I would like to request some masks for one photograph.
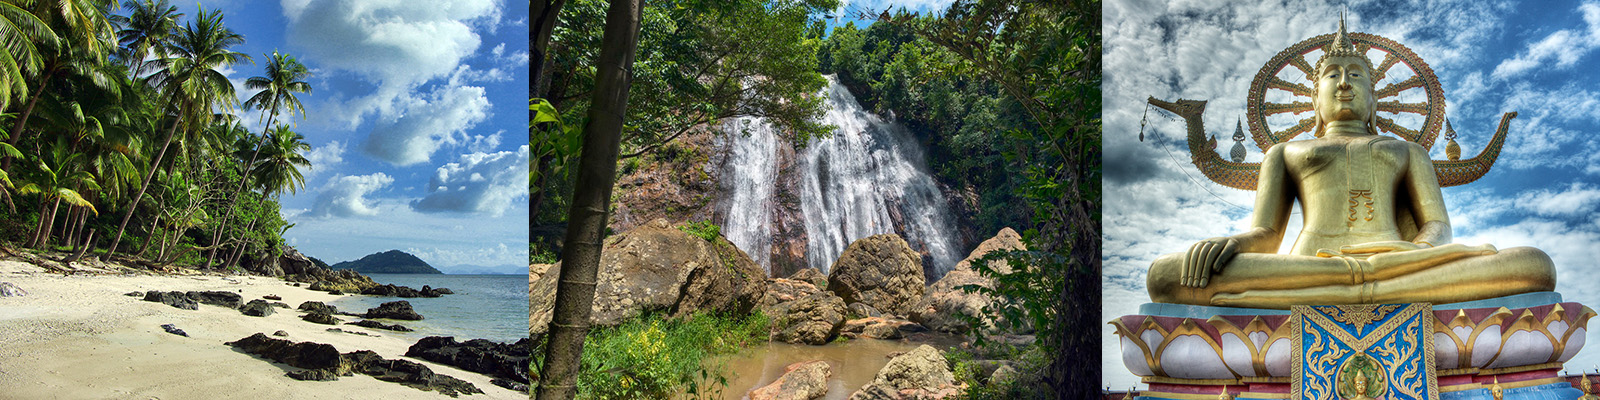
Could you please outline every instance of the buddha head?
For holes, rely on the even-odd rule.
[[[1352,387],[1358,395],[1366,395],[1368,382],[1363,370],[1358,370],[1352,381]]]
[[[1580,378],[1580,387],[1582,392],[1586,394],[1592,394],[1592,384],[1585,374]]]
[[[1342,16],[1339,29],[1333,42],[1323,48],[1324,53],[1314,66],[1312,106],[1315,114],[1314,134],[1318,137],[1324,136],[1327,123],[1335,121],[1361,121],[1369,134],[1377,134],[1375,127],[1376,117],[1375,83],[1373,69],[1370,59],[1356,49],[1348,37]]]

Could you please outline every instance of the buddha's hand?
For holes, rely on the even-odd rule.
[[[1192,246],[1187,253],[1180,280],[1185,287],[1202,288],[1208,285],[1210,276],[1221,271],[1226,264],[1235,256],[1238,246],[1238,241],[1232,238],[1224,237],[1217,237],[1203,240]]]
[[[1374,254],[1398,252],[1431,248],[1432,246],[1426,243],[1417,243],[1406,241],[1379,241],[1375,242],[1363,243],[1340,247],[1339,252],[1344,255],[1370,255]]]

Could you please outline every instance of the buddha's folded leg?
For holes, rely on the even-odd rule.
[[[1345,257],[1327,258],[1280,254],[1242,253],[1237,255],[1218,273],[1211,276],[1207,285],[1199,288],[1183,285],[1181,275],[1185,254],[1175,253],[1162,256],[1153,264],[1148,275],[1147,285],[1153,301],[1162,303],[1212,305],[1212,296],[1218,293],[1235,293],[1251,290],[1287,290],[1356,283],[1371,269],[1364,261]]]
[[[1555,276],[1553,264],[1546,253],[1530,247],[1519,247],[1500,251],[1495,254],[1460,259],[1420,271],[1391,279],[1374,281],[1361,284],[1343,284],[1297,289],[1246,290],[1238,292],[1219,292],[1212,297],[1212,305],[1263,308],[1286,308],[1290,305],[1303,304],[1358,304],[1427,302],[1439,304],[1486,299],[1524,293],[1554,290]]]

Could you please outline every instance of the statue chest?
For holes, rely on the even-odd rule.
[[[1306,211],[1307,227],[1320,232],[1341,235],[1345,232],[1358,231],[1388,232],[1393,230],[1399,184],[1406,170],[1408,150],[1397,141],[1380,137],[1306,141],[1305,145],[1287,148],[1285,161],[1289,177],[1296,184],[1297,195]]]

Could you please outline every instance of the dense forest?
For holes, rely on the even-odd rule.
[[[996,251],[983,259],[1009,264],[1009,271],[973,264],[994,285],[969,288],[999,299],[982,318],[1008,332],[1029,332],[1040,340],[1005,352],[1028,365],[1027,378],[1006,383],[975,380],[957,364],[957,376],[970,382],[962,398],[1075,397],[1097,393],[1099,301],[1100,85],[1099,3],[1094,1],[961,0],[933,14],[839,6],[837,1],[644,1],[637,25],[637,46],[626,82],[618,159],[619,180],[661,164],[691,182],[709,159],[695,133],[734,134],[715,126],[736,117],[759,117],[775,126],[794,149],[834,132],[817,118],[827,111],[818,94],[831,74],[866,108],[909,129],[925,147],[928,163],[946,194],[962,203],[959,225],[986,235],[1007,226],[1021,231],[1028,250]],[[536,264],[567,260],[557,244],[570,216],[579,214],[572,195],[584,185],[577,179],[586,126],[602,125],[589,120],[599,81],[609,66],[599,62],[610,35],[606,0],[536,1],[534,20],[559,14],[546,33],[535,23],[530,138],[533,157],[530,184],[532,203],[530,256]],[[597,371],[606,368],[657,371],[649,367],[603,364],[618,350],[584,345],[578,392],[619,385]],[[610,343],[613,337],[657,331],[655,322],[590,333],[591,343]],[[692,367],[655,378],[696,389]],[[722,340],[746,341],[750,329],[727,328]],[[631,194],[620,182],[609,210]],[[978,345],[985,346],[984,333],[975,333]],[[744,319],[715,322],[739,325]]]
[[[96,257],[154,265],[178,264],[214,268],[236,268],[241,259],[276,254],[288,225],[280,217],[277,196],[303,188],[309,146],[291,126],[305,112],[298,97],[311,93],[308,69],[287,53],[263,54],[261,60],[229,49],[246,40],[226,27],[222,13],[201,7],[188,14],[164,0],[0,0],[0,122],[5,134],[0,153],[0,243],[66,255],[64,262]],[[248,67],[252,62],[265,68],[239,89],[219,69]],[[261,118],[264,128],[256,132],[245,127],[244,118]],[[241,103],[236,93],[247,89],[260,91]]]

